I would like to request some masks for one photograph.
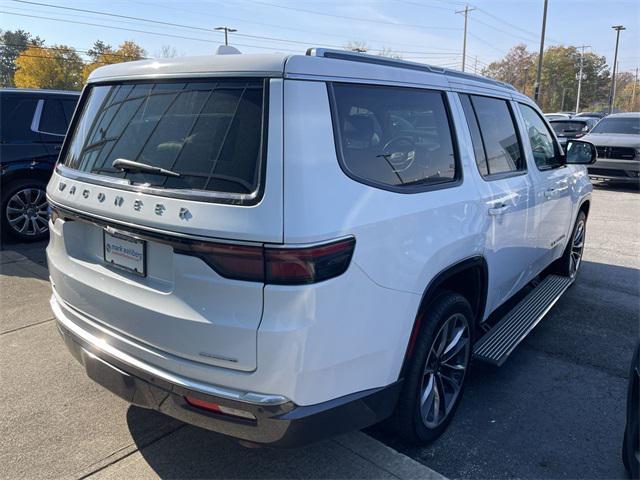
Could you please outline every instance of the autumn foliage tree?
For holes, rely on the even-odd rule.
[[[60,45],[55,45],[51,47],[30,46],[19,55],[15,62],[16,70],[14,77],[15,86],[21,88],[42,88],[76,90],[82,87],[83,80],[82,75],[83,61],[76,51],[71,47]]]
[[[544,111],[574,110],[576,104],[578,79],[580,68],[580,53],[575,46],[550,46],[545,50],[541,78],[541,94],[539,102]],[[514,47],[501,59],[490,64],[482,73],[487,76],[512,84],[520,91],[533,96],[536,76],[538,54],[528,51],[525,45],[521,44]],[[583,78],[581,90],[581,110],[600,110],[606,101],[610,82],[609,68],[604,57],[587,51],[583,60]]]
[[[105,65],[138,60],[145,58],[147,52],[140,46],[132,41],[124,41],[115,51],[112,46],[98,40],[88,52],[91,61],[84,66],[83,73],[84,82],[93,70]]]

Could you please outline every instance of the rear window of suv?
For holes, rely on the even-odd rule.
[[[251,194],[258,189],[261,174],[263,135],[265,123],[265,83],[263,79],[243,79],[176,81],[163,81],[94,85],[89,88],[62,163],[67,167],[84,172],[126,179],[131,183],[163,188],[200,190],[236,194]],[[169,176],[158,173],[123,171],[113,167],[115,159],[129,160],[172,171],[180,176]]]

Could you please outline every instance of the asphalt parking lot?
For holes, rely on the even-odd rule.
[[[444,436],[426,449],[405,446],[376,427],[298,450],[247,449],[226,438],[129,405],[91,382],[65,349],[57,333],[48,304],[50,294],[43,245],[5,244],[0,255],[0,478],[82,478],[87,476],[132,478],[438,478],[433,470],[451,478],[623,478],[625,474],[620,458],[625,411],[626,377],[640,318],[640,191],[602,186],[596,190],[588,224],[584,262],[577,282],[500,370],[476,365],[456,417]]]

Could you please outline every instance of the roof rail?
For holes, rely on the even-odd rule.
[[[515,87],[507,83],[477,75],[410,61],[385,57],[346,50],[341,50],[321,48],[310,48],[306,51],[306,55],[327,58],[343,60],[380,65],[441,74],[452,77],[464,78],[510,89],[516,91]]]

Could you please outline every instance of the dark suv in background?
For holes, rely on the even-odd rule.
[[[34,241],[44,239],[48,234],[48,218],[45,188],[51,174],[79,96],[78,92],[46,90],[12,89],[0,89],[0,167],[2,232],[22,241]]]

